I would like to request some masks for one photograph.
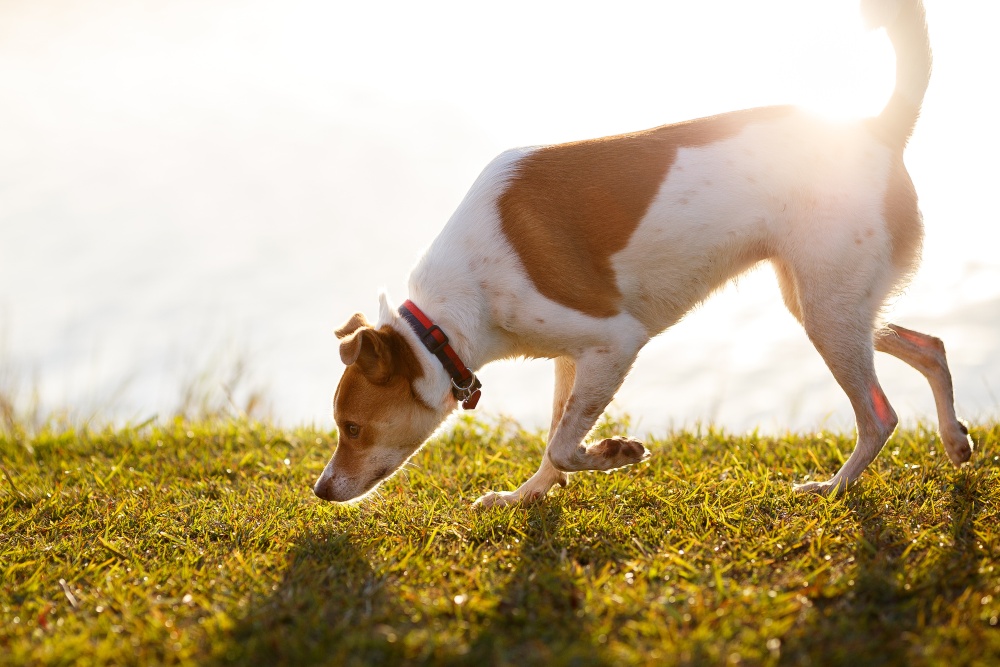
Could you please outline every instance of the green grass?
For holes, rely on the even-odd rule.
[[[460,421],[414,457],[416,468],[383,484],[380,496],[350,507],[320,503],[309,488],[334,449],[334,434],[306,429],[287,431],[245,421],[177,422],[133,428],[0,436],[0,664],[330,664],[537,665],[702,664],[997,665],[1000,658],[1000,425],[974,427],[974,461],[957,471],[949,463],[928,429],[898,432],[852,492],[840,500],[794,495],[790,482],[833,473],[854,445],[847,435],[732,436],[712,429],[675,433],[648,442],[655,455],[649,462],[611,474],[580,474],[537,506],[478,512],[469,505],[486,490],[512,489],[535,470],[544,439],[507,423]],[[624,432],[628,425],[607,423],[604,432]]]

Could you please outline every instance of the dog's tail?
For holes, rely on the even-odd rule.
[[[871,28],[884,27],[893,45],[896,56],[896,80],[894,92],[888,103],[879,116],[874,119],[877,130],[889,143],[902,147],[907,143],[915,126],[930,76],[932,59],[924,8],[922,0],[861,0],[861,10]]]

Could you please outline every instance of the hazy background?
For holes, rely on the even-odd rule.
[[[795,102],[832,114],[877,112],[892,89],[893,61],[884,33],[863,33],[855,0],[666,1],[656,2],[411,2],[0,0],[0,359],[6,374],[39,387],[43,406],[133,422],[172,410],[182,387],[204,371],[221,376],[241,357],[252,371],[248,386],[264,386],[280,422],[331,425],[329,401],[341,370],[332,330],[357,309],[376,316],[376,291],[384,286],[396,302],[405,298],[407,272],[450,215],[482,167],[503,148],[600,136],[748,106]],[[998,256],[996,88],[1000,7],[994,3],[930,0],[927,6],[936,64],[923,115],[906,155],[928,225],[923,270],[892,311],[892,320],[946,339],[961,412],[973,419],[1000,413],[1000,260]],[[647,431],[711,420],[736,430],[851,426],[848,402],[781,302],[769,268],[746,277],[648,346],[615,403]],[[531,427],[548,422],[551,364],[535,361],[497,364],[484,369],[482,412],[510,414]],[[885,389],[903,420],[934,414],[929,390],[920,375],[893,359],[879,361]]]

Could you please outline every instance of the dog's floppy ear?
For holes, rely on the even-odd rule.
[[[356,364],[363,374],[372,382],[378,384],[387,381],[392,374],[393,366],[393,359],[391,347],[385,339],[385,335],[367,326],[362,326],[341,340],[340,353],[343,363],[348,366]]]
[[[342,339],[352,334],[360,328],[370,326],[364,314],[358,312],[351,316],[351,318],[334,333],[338,339]]]

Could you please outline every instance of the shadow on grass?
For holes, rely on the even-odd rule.
[[[399,614],[387,577],[378,573],[347,534],[333,535],[314,533],[306,536],[289,554],[282,581],[268,598],[253,605],[246,617],[232,632],[223,655],[216,655],[219,663],[243,665],[376,664],[395,665],[405,663],[402,646],[390,640],[381,624],[385,621],[396,621]]]
[[[579,560],[573,556],[579,549],[578,540],[568,539],[560,532],[563,508],[556,502],[533,504],[522,510],[523,522],[518,527],[521,548],[511,573],[496,594],[497,603],[494,613],[482,623],[467,652],[442,663],[450,665],[609,665],[616,664],[600,649],[600,622],[586,607],[586,595],[575,580],[573,569]],[[585,559],[599,568],[602,559],[589,552]],[[613,559],[615,554],[604,554],[603,560]],[[488,542],[483,548],[493,548]]]
[[[493,558],[482,567],[491,569],[486,585],[497,582],[496,589],[482,591],[478,611],[457,611],[457,605],[428,605],[426,599],[442,596],[440,585],[422,590],[419,585],[399,583],[398,576],[381,572],[349,534],[310,534],[291,550],[281,582],[267,599],[252,604],[246,617],[215,650],[218,664],[273,665],[562,665],[599,666],[615,664],[600,651],[598,623],[584,608],[584,594],[574,582],[573,566],[558,531],[562,509],[554,502],[520,510],[508,526],[488,528],[479,538],[470,535],[470,541],[483,551],[497,549],[497,544],[519,539],[520,550],[506,562]]]
[[[941,557],[921,560],[905,552],[910,542],[902,523],[906,519],[887,516],[878,498],[869,492],[847,497],[847,502],[857,516],[861,531],[855,562],[854,585],[826,599],[814,600],[816,608],[810,622],[800,625],[783,639],[782,664],[810,664],[822,654],[824,664],[853,666],[938,663],[924,654],[922,637],[954,619],[950,608],[966,590],[980,582],[979,561],[981,556],[977,554],[976,519],[984,508],[984,501],[977,492],[971,474],[965,474],[954,482],[949,503],[951,525],[941,529],[952,534],[953,547],[939,551]],[[955,646],[957,654],[962,655],[962,646]]]

